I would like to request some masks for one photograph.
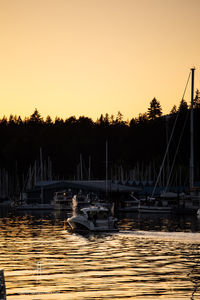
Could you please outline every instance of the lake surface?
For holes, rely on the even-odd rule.
[[[68,216],[51,213],[37,214],[27,213],[16,215],[2,213],[0,220],[0,269],[4,269],[8,300],[70,299],[86,300],[95,299],[200,299],[200,220],[195,216],[180,217],[131,214],[119,216],[119,233],[112,234],[90,235],[85,236],[70,233],[66,230],[64,220]]]

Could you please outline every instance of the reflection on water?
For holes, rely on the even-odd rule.
[[[128,215],[119,217],[120,232],[112,235],[93,235],[83,236],[69,233],[65,228],[64,222],[65,216],[45,215],[22,215],[14,216],[8,215],[0,218],[0,268],[4,269],[6,282],[8,300],[51,299],[57,300],[62,299],[154,299],[198,299],[200,295],[199,287],[200,273],[200,253],[199,249],[200,239],[200,221],[195,217],[174,218],[163,216],[150,216]]]
[[[182,216],[162,214],[140,214],[134,213],[136,214],[131,214],[121,215],[121,219],[120,222],[121,228],[126,229],[133,230],[137,229],[144,230],[171,231],[175,231],[194,232],[200,232],[200,220],[197,216],[185,215]]]

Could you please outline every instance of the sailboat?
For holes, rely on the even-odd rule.
[[[151,196],[141,200],[138,208],[139,212],[153,212],[153,213],[157,212],[185,214],[193,214],[197,213],[197,212],[200,207],[200,188],[194,186],[194,143],[193,136],[194,124],[193,126],[194,121],[193,116],[194,116],[194,112],[193,108],[194,104],[194,76],[195,68],[191,68],[191,94],[190,117],[190,158],[189,189],[187,193],[173,193],[166,190],[157,197],[154,197],[154,194],[157,183],[162,170],[169,146],[169,143],[168,143],[166,152],[163,160],[155,187]]]
[[[38,189],[34,191],[33,188],[35,184],[36,187],[36,184],[37,175],[36,166],[36,161],[33,170],[30,165],[30,167],[28,173],[28,177],[27,184],[24,187],[23,192],[20,193],[19,197],[18,197],[14,199],[13,200],[11,204],[12,209],[17,210],[52,210],[54,207],[53,201],[49,201],[48,203],[44,202],[44,183],[45,185],[44,176],[44,171],[42,153],[42,148],[40,148],[40,182],[37,186],[39,187]],[[27,190],[25,192],[25,187],[26,186]],[[34,184],[33,183],[34,180]]]
[[[179,207],[177,208],[177,212],[180,213],[192,213],[196,214],[198,210],[200,207],[200,188],[194,186],[194,76],[195,68],[191,68],[191,95],[190,116],[190,151],[189,178],[189,190],[188,192],[179,203]]]

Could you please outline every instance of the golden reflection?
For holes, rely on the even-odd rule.
[[[66,299],[123,299],[127,298],[134,299],[170,299],[175,294],[174,299],[189,299],[194,288],[193,279],[197,277],[200,270],[199,255],[199,244],[194,242],[192,233],[188,235],[192,241],[183,241],[181,233],[168,233],[136,232],[122,232],[111,235],[83,236],[69,233],[65,230],[63,221],[57,222],[50,220],[35,219],[30,217],[20,217],[0,219],[0,268],[4,269],[6,282],[8,300],[51,299],[59,300]],[[196,238],[200,239],[200,233],[197,233]]]

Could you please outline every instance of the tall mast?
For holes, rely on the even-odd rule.
[[[108,142],[106,139],[106,199],[107,201],[108,191]]]
[[[42,153],[42,149],[40,146],[40,161],[41,175],[41,201],[43,204],[43,197],[44,199],[43,190],[43,182],[44,178],[43,167],[43,160]]]
[[[89,156],[89,165],[88,176],[88,180],[91,180],[91,156]]]
[[[82,182],[83,178],[83,165],[82,154],[80,154],[80,179]]]
[[[40,178],[42,183],[43,179],[44,181],[44,177],[43,174],[44,176],[43,171],[43,160],[42,153],[42,149],[40,146],[40,174],[41,178]]]
[[[191,82],[191,101],[190,114],[191,112],[190,121],[190,189],[194,187],[194,150],[193,145],[194,147],[193,129],[193,122],[194,124],[193,114],[194,90],[194,74],[195,68],[191,68],[192,75]]]

